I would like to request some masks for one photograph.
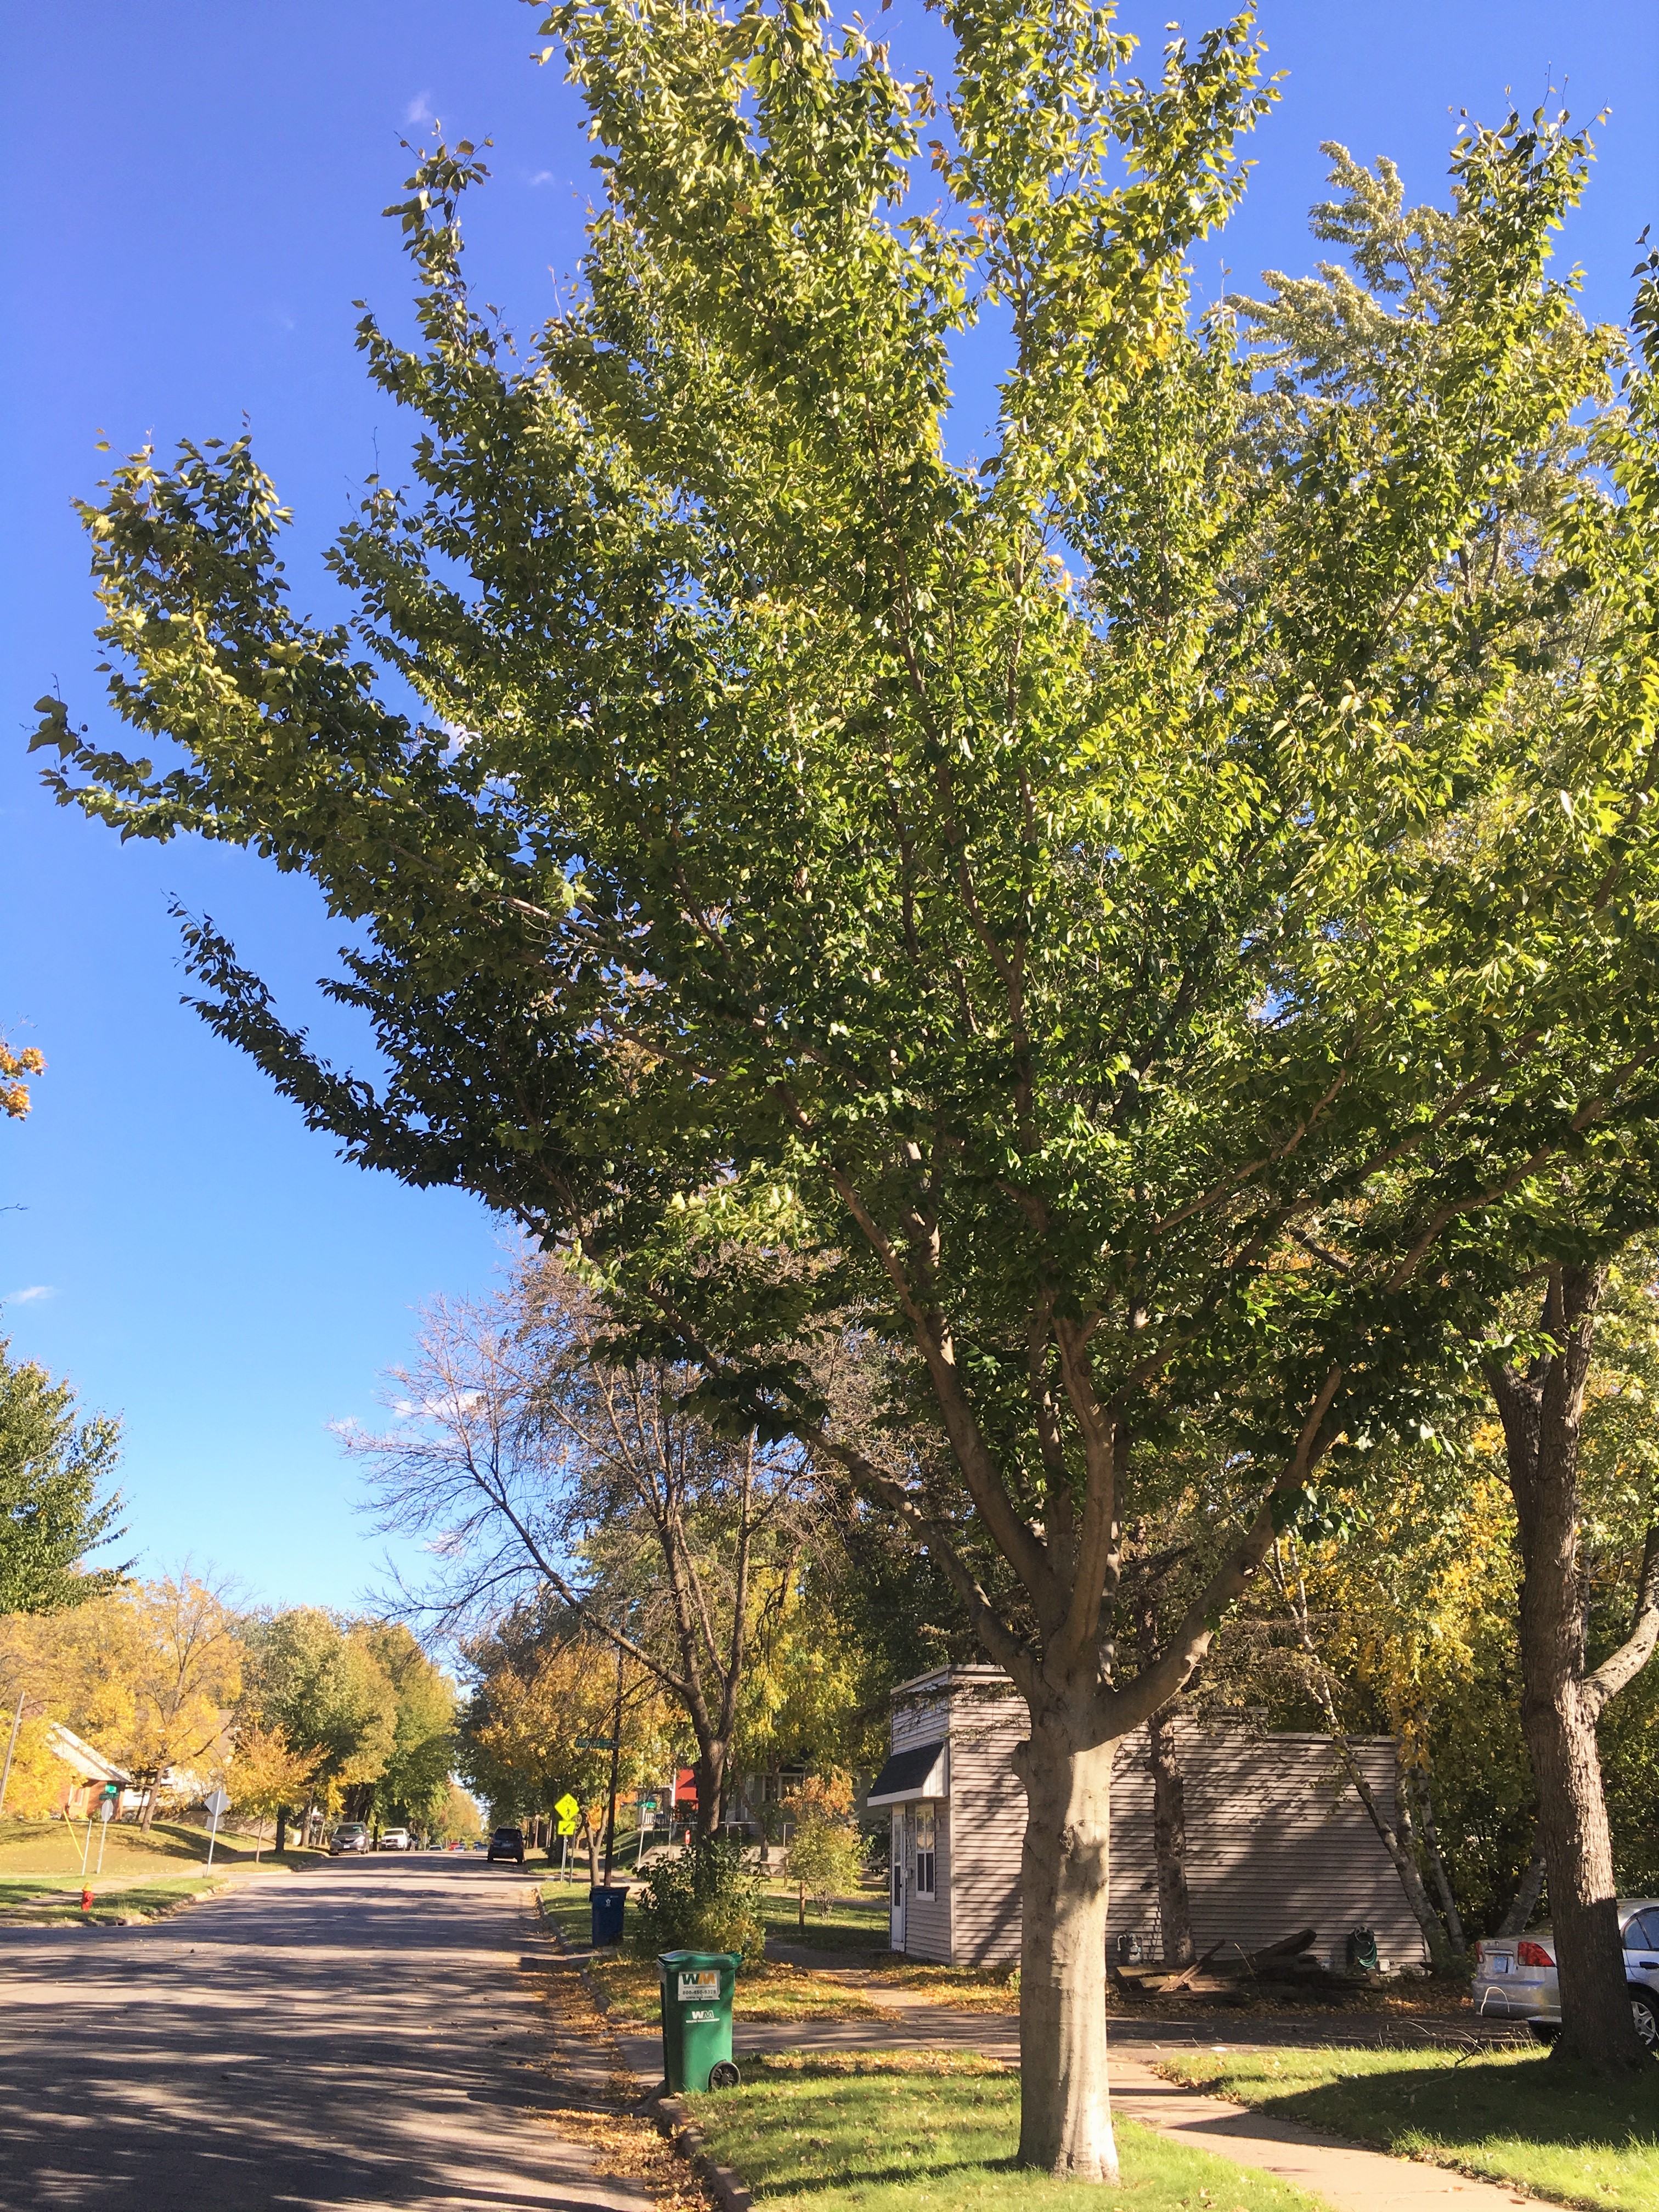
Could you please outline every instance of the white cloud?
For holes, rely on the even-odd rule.
[[[429,92],[423,92],[410,102],[404,112],[404,124],[410,125],[430,122],[434,119],[429,104]]]
[[[526,181],[530,186],[535,187],[557,181],[555,173],[545,168],[529,176]]]
[[[49,1299],[58,1294],[54,1286],[37,1285],[16,1289],[0,1298],[0,1304],[23,1304],[40,1302]]]

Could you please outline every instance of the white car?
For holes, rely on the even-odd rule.
[[[410,1834],[406,1827],[392,1827],[382,1831],[380,1839],[379,1849],[406,1851],[412,1848]]]
[[[1560,1998],[1553,1931],[1546,1927],[1518,1938],[1487,1938],[1477,1944],[1473,1997],[1476,2009],[1486,2016],[1523,2021],[1536,2040],[1548,2044],[1561,2024]],[[1659,2051],[1659,1901],[1650,1899],[1620,1900],[1618,1912],[1624,1945],[1626,1973],[1638,2036],[1649,2050]]]

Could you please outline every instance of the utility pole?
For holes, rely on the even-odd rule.
[[[623,1654],[622,1645],[617,1645],[617,1676],[611,1746],[608,1814],[603,1887],[607,1891],[611,1888],[615,1838],[615,1823],[619,1774],[620,1723],[622,1703]]]
[[[15,1694],[15,1705],[3,1766],[0,1772],[0,1812],[3,1811],[4,1801],[23,1711],[24,1698],[20,1688]]]

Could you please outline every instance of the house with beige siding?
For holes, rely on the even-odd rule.
[[[1351,1929],[1373,1929],[1381,1955],[1396,1968],[1425,1963],[1424,1942],[1392,1863],[1326,1737],[1187,1723],[1178,1732],[1184,1786],[1188,1880],[1194,1937],[1200,1953],[1223,1941],[1260,1949],[1311,1926],[1318,1954],[1340,1966]],[[868,1810],[889,1812],[892,1826],[890,1901],[892,1948],[929,1961],[980,1966],[1018,1962],[1020,1940],[1019,1875],[1025,1806],[1012,1752],[1030,1728],[1027,1708],[1006,1675],[989,1666],[943,1668],[902,1685],[893,1694],[890,1755],[867,1793]],[[1163,1955],[1152,1833],[1152,1786],[1144,1730],[1121,1744],[1114,1770],[1111,1894],[1107,1941],[1153,1960]],[[1394,1815],[1395,1778],[1392,1741],[1372,1737],[1354,1747],[1384,1815]]]

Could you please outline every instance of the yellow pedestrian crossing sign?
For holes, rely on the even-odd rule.
[[[580,1807],[579,1802],[568,1790],[556,1803],[554,1809],[557,1816],[557,1832],[562,1836],[573,1836],[576,1832]]]

